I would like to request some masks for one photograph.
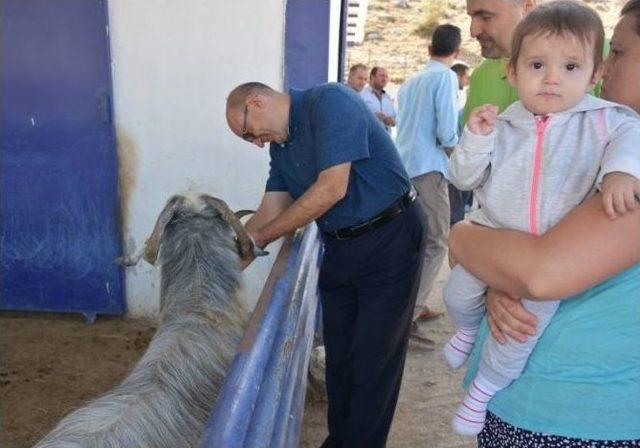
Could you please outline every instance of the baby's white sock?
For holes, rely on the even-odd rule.
[[[467,392],[452,421],[452,427],[455,432],[462,435],[476,435],[480,433],[485,423],[488,403],[495,394],[500,388],[494,385],[478,374],[471,383]]]
[[[458,331],[448,342],[443,349],[445,358],[447,362],[452,368],[456,369],[462,366],[468,358],[472,350],[479,327],[475,326],[476,327],[461,327]]]

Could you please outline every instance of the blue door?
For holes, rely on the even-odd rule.
[[[97,313],[124,313],[123,272],[113,261],[120,253],[117,160],[112,123],[110,61],[106,3],[100,0],[2,0],[0,4],[1,103],[0,164],[1,288],[0,309],[81,312],[91,316]]]
[[[346,37],[346,22],[348,11],[348,0],[287,0],[286,5],[285,36],[285,69],[284,84],[285,90],[292,87],[303,89],[327,82],[330,64],[329,57],[331,18],[331,6],[332,2],[338,3],[340,10],[339,42],[338,55],[337,80],[342,79]]]

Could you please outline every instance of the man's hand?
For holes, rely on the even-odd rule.
[[[377,118],[381,121],[387,126],[395,126],[395,118],[382,112],[376,112],[375,114]]]
[[[537,317],[525,310],[521,303],[519,298],[512,297],[505,293],[489,288],[487,291],[487,305],[488,321],[489,327],[494,338],[501,344],[506,342],[508,336],[520,342],[525,342],[528,336],[536,334]]]
[[[257,248],[263,249],[268,243],[261,235],[261,229],[264,229],[267,225],[285,212],[293,202],[293,200],[288,192],[278,191],[265,192],[265,194],[257,210],[245,224],[245,229],[252,239]],[[256,258],[253,254],[246,259],[240,260],[240,267],[244,270]]]
[[[450,269],[453,269],[458,263],[458,262],[453,253],[450,249],[448,252],[448,261]]]
[[[251,237],[253,242],[258,249],[263,249],[272,241],[268,241],[265,237],[262,236],[261,231],[262,228],[255,228],[250,234]]]
[[[489,135],[493,130],[494,124],[499,111],[499,107],[491,104],[485,104],[485,105],[474,108],[471,113],[467,122],[467,126],[470,132],[477,135]]]
[[[256,257],[254,255],[250,255],[249,257],[242,259],[240,259],[240,269],[243,270],[247,267],[254,261]]]

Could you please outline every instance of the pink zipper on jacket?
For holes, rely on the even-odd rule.
[[[529,230],[532,235],[540,235],[538,224],[539,216],[538,217],[539,205],[539,194],[542,170],[544,150],[543,142],[546,129],[550,120],[550,115],[544,117],[536,118],[536,129],[537,133],[536,144],[534,155],[532,176],[530,192],[529,209]]]

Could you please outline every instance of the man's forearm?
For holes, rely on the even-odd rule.
[[[316,181],[304,194],[282,213],[269,223],[257,229],[254,236],[259,247],[263,247],[272,241],[309,223],[322,215],[345,196],[350,172],[350,162],[329,168],[322,172]]]
[[[256,242],[259,246],[263,247],[274,240],[303,226],[314,220],[323,214],[337,202],[341,199],[332,194],[330,190],[321,185],[313,184],[308,190],[283,213],[265,226],[257,230]]]

